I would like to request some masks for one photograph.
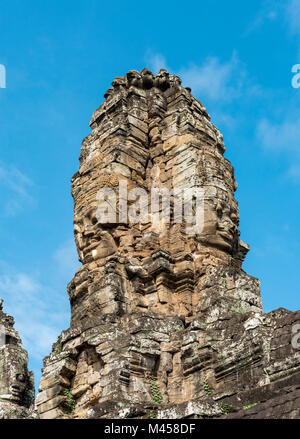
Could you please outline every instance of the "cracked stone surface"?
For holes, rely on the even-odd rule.
[[[232,165],[224,156],[225,148],[221,134],[213,124],[203,104],[192,96],[191,89],[182,87],[180,78],[162,70],[155,76],[146,68],[139,72],[133,71],[115,79],[105,95],[105,101],[93,114],[90,124],[92,132],[82,142],[79,171],[72,177],[72,195],[74,199],[74,234],[81,266],[68,286],[71,309],[71,327],[62,333],[45,361],[36,404],[39,415],[43,419],[66,418],[194,418],[239,417],[300,418],[300,351],[291,345],[293,325],[300,323],[300,313],[281,309],[265,314],[262,309],[259,279],[249,276],[241,267],[250,247],[240,239],[238,205],[234,194],[237,186]],[[204,222],[202,229],[193,234],[187,232],[188,221],[175,222],[174,198],[171,202],[170,222],[148,220],[136,224],[128,223],[123,217],[124,198],[120,193],[116,198],[117,211],[115,221],[100,223],[97,214],[99,188],[118,189],[120,181],[125,182],[128,189],[143,188],[149,193],[151,188],[179,190],[201,188],[203,192]],[[134,206],[134,200],[129,200],[128,209]]]

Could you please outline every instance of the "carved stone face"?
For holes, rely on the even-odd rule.
[[[205,200],[204,205],[204,225],[203,230],[199,237],[199,241],[207,246],[211,246],[227,252],[232,253],[235,243],[238,238],[238,213],[236,207],[227,203],[218,201],[217,205],[210,200]]]
[[[80,261],[83,263],[87,263],[97,259],[104,258],[113,254],[117,251],[117,246],[111,234],[98,223],[95,215],[90,215],[80,219],[74,220],[74,234]]]
[[[162,69],[160,71],[156,77],[156,86],[162,90],[164,91],[168,89],[170,86],[169,74],[166,70]]]
[[[147,69],[143,69],[141,73],[142,77],[143,85],[145,89],[149,89],[153,87],[154,83],[154,80],[153,75],[151,71]]]
[[[122,86],[125,86],[126,85],[125,81],[123,77],[116,77],[112,83],[112,86],[117,89],[118,89]]]
[[[18,403],[22,401],[24,393],[26,389],[27,382],[26,375],[23,373],[16,373],[18,374],[13,374],[11,382],[10,391],[12,397],[11,401],[12,400]]]
[[[15,362],[9,363],[4,360],[6,356],[3,349],[2,351],[4,364],[2,364],[0,374],[0,400],[13,402],[18,404],[22,403],[28,384],[28,377],[26,371],[26,366],[21,362]],[[18,354],[17,352],[15,356]],[[14,355],[14,353],[11,354]]]
[[[128,72],[126,76],[127,80],[127,86],[129,87],[131,86],[140,87],[142,82],[140,74],[136,71],[134,70],[132,70]]]

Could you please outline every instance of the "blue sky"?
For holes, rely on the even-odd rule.
[[[6,89],[0,89],[0,243],[0,295],[5,301],[5,311],[13,315],[24,344],[30,355],[30,365],[39,381],[43,357],[49,353],[61,330],[68,327],[70,314],[66,286],[79,266],[73,242],[72,227],[72,199],[70,193],[70,178],[77,171],[81,140],[90,132],[88,124],[92,113],[103,100],[103,95],[115,76],[123,75],[130,69],[151,68],[155,74],[162,66],[182,76],[185,86],[191,86],[193,94],[203,102],[216,126],[222,131],[227,149],[225,154],[235,168],[239,187],[237,193],[241,218],[240,227],[242,239],[250,244],[251,250],[244,265],[246,272],[260,279],[265,312],[282,306],[292,310],[300,309],[298,274],[300,246],[300,200],[300,90],[292,87],[292,66],[300,63],[300,0],[242,2],[238,0],[216,1],[158,2],[116,1],[112,3],[93,0],[26,0],[0,1],[0,63],[6,67]]]

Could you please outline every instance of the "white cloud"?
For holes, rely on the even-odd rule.
[[[15,321],[15,328],[18,330],[24,346],[29,351],[29,357],[37,363],[41,363],[43,358],[51,352],[51,346],[56,340],[61,331],[68,326],[70,313],[66,288],[67,283],[74,275],[80,265],[77,259],[77,254],[74,240],[67,240],[55,251],[50,259],[50,263],[47,269],[49,273],[53,272],[53,277],[50,285],[40,281],[41,275],[35,272],[25,272],[17,270],[4,261],[0,259],[0,298],[4,299],[4,312],[14,317]]]
[[[222,111],[216,110],[213,115],[213,123],[215,124],[219,127],[225,127],[231,131],[237,128],[238,124],[238,119],[233,117],[229,112]]]
[[[190,86],[194,95],[198,95],[202,98],[219,102],[228,102],[242,95],[256,94],[260,92],[259,88],[252,83],[243,64],[239,59],[237,55],[234,51],[230,59],[226,61],[222,61],[217,57],[208,57],[200,64],[191,63],[189,66],[180,68],[177,70],[172,69],[168,64],[166,59],[163,55],[147,52],[145,58],[149,67],[154,73],[158,72],[161,68],[166,68],[170,73],[177,74],[181,77],[184,86]]]
[[[68,313],[68,309],[64,309],[62,302],[58,294],[59,292],[50,287],[41,284],[35,275],[24,273],[11,273],[7,274],[0,274],[0,297],[4,299],[4,311],[14,317],[16,330],[17,328],[23,341],[24,346],[33,358],[40,360],[50,352],[51,346],[55,341],[61,329],[61,325],[66,318]]]
[[[292,119],[291,118],[278,124],[273,123],[266,119],[261,120],[258,125],[256,135],[257,133],[258,142],[266,149],[279,154],[283,154],[289,163],[290,162],[289,168],[286,173],[285,177],[297,184],[300,180],[300,117]]]
[[[254,19],[249,25],[245,31],[244,36],[247,36],[267,22],[272,22],[279,18],[282,13],[282,9],[284,8],[284,3],[280,0],[265,0],[262,5]]]
[[[78,258],[77,250],[74,241],[74,239],[70,239],[61,245],[54,253],[54,258],[58,266],[58,270],[62,273],[67,277],[75,276],[74,274],[80,265]]]
[[[43,358],[51,353],[52,344],[56,341],[61,330],[52,326],[43,324],[43,323],[32,318],[29,325],[28,321],[19,318],[16,322],[15,326],[21,336],[24,347],[28,350],[30,359],[39,360],[41,363]]]
[[[221,62],[217,57],[207,57],[202,64],[198,66],[192,63],[188,68],[182,68],[179,74],[183,81],[184,85],[189,86],[192,88],[193,93],[208,97],[213,100],[231,100],[239,95],[244,82],[243,80],[245,73],[243,68],[235,53],[234,53],[229,61],[225,62]]]
[[[166,59],[163,55],[159,54],[155,54],[150,51],[148,51],[145,56],[145,61],[147,64],[147,68],[148,68],[155,74],[156,74],[161,70],[159,69],[164,69],[169,70],[168,66],[167,65]]]
[[[258,29],[264,25],[269,22],[276,22],[276,26],[280,22],[287,26],[289,31],[293,34],[300,34],[300,0],[265,0],[262,5],[255,18],[249,25],[244,34],[246,36]]]
[[[266,119],[261,120],[258,125],[257,129],[257,133],[258,139],[265,148],[276,150],[293,151],[300,153],[300,116],[297,120],[286,120],[279,124],[275,124]]]
[[[259,28],[268,22],[276,21],[277,24],[280,21],[287,25],[291,33],[296,34],[300,34],[300,4],[299,0],[265,0],[262,5],[258,13],[255,18],[250,24],[246,30],[244,36],[245,36]]]
[[[11,293],[15,291],[25,293],[23,294],[33,293],[38,290],[40,286],[38,282],[31,277],[22,273],[20,273],[13,276],[5,275],[0,275],[0,292],[5,291]]]
[[[300,34],[300,1],[298,0],[290,0],[287,2],[286,11],[289,25],[290,29],[293,34]]]
[[[27,205],[33,203],[33,198],[29,191],[34,185],[30,178],[29,178],[15,167],[16,166],[6,165],[0,162],[0,186],[3,196],[4,200],[2,206],[2,213],[8,216],[14,216]]]

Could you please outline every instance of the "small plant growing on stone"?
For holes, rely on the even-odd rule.
[[[65,389],[64,391],[64,395],[66,399],[66,405],[65,403],[67,410],[68,414],[72,414],[74,412],[75,408],[76,402],[73,395],[72,394],[70,389]]]
[[[231,311],[235,312],[239,314],[243,314],[247,313],[247,311],[241,308],[240,308],[233,306],[231,307]]]
[[[212,391],[208,383],[207,379],[204,380],[203,388],[207,397],[209,397],[212,393]]]
[[[155,419],[156,417],[156,413],[153,411],[152,410],[149,416],[150,419]]]
[[[62,344],[61,336],[58,337],[58,342],[57,349],[59,353],[61,353],[63,349]]]
[[[160,389],[155,379],[154,378],[150,378],[149,380],[150,384],[150,390],[152,397],[153,402],[156,404],[161,404],[163,401],[162,395],[161,394]]]
[[[254,403],[247,405],[243,406],[243,410],[247,410],[251,408],[252,407],[253,407],[258,403]]]
[[[233,406],[226,404],[222,404],[221,407],[222,414],[227,415],[232,411],[233,407]]]

